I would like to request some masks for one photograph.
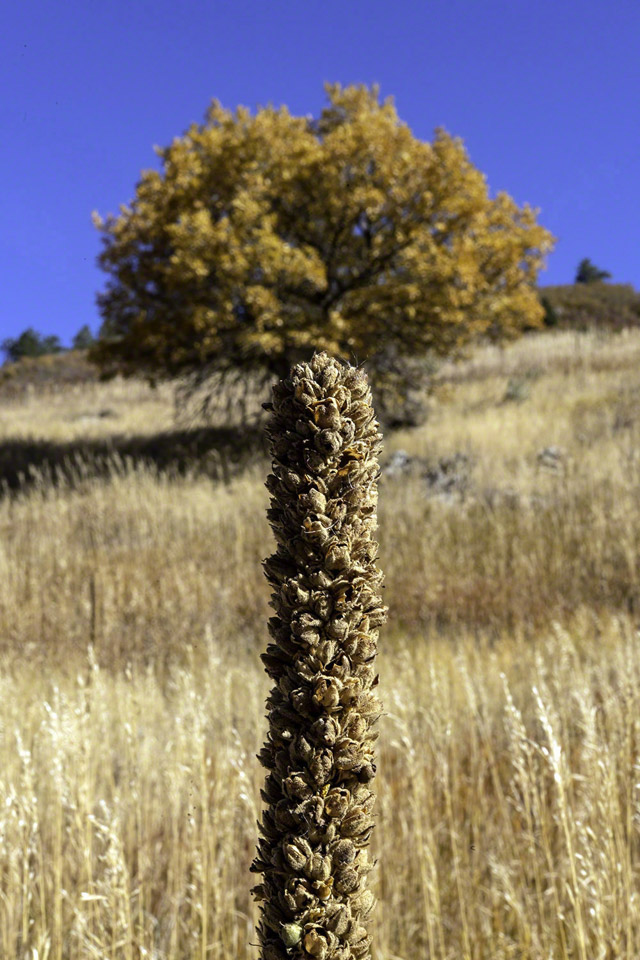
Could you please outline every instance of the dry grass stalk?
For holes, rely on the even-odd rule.
[[[373,688],[378,682],[375,666],[378,629],[387,615],[380,598],[381,575],[377,568],[376,521],[378,461],[381,439],[372,409],[370,392],[364,373],[319,353],[310,362],[296,365],[288,378],[274,386],[269,428],[274,468],[266,483],[272,496],[268,514],[277,542],[277,551],[264,563],[276,615],[268,622],[272,641],[262,659],[274,685],[268,701],[269,734],[259,758],[269,771],[262,796],[268,806],[263,815],[258,855],[251,869],[263,875],[253,892],[262,905],[258,930],[263,960],[313,957],[322,960],[360,960],[371,954],[367,926],[375,902],[366,882],[372,866],[367,853],[372,827],[375,724],[382,708]]]

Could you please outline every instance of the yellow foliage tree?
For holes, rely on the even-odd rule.
[[[328,104],[317,120],[292,116],[286,107],[228,111],[214,100],[202,125],[193,125],[160,154],[163,171],[144,171],[131,205],[104,219],[94,215],[104,243],[98,262],[110,277],[98,300],[104,328],[91,354],[106,372],[166,377],[212,370],[257,370],[284,377],[292,364],[320,349],[345,360],[371,360],[373,384],[386,356],[450,355],[477,335],[510,336],[540,322],[543,312],[535,290],[537,273],[554,240],[527,205],[520,207],[504,192],[490,199],[485,178],[471,163],[461,141],[438,129],[432,144],[418,140],[398,117],[391,98],[380,103],[378,87],[326,85]]]

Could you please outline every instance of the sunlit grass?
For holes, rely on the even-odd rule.
[[[380,670],[386,708],[381,724],[375,854],[379,860],[376,876],[375,957],[388,958],[632,957],[640,944],[639,814],[640,643],[629,622],[584,617],[566,631],[558,627],[540,635],[536,644],[436,640],[399,645],[381,654]],[[222,638],[211,638],[206,650],[160,680],[151,672],[129,671],[113,676],[87,659],[72,677],[48,676],[26,664],[4,675],[0,708],[0,873],[4,895],[0,907],[0,948],[3,957],[64,957],[250,957],[255,917],[249,891],[262,772],[254,759],[264,734],[263,701],[267,686],[256,659]]]
[[[503,351],[486,347],[461,366],[440,369],[425,427],[386,437],[385,456],[401,449],[431,462],[460,452],[468,456],[469,484],[463,496],[433,497],[421,475],[381,480],[379,537],[391,621],[381,637],[380,690],[384,702],[378,770],[376,959],[380,960],[637,957],[640,946],[638,853],[640,706],[639,568],[640,544],[640,333],[605,338],[559,334],[525,339]],[[255,955],[248,866],[253,855],[262,771],[254,757],[266,732],[263,705],[268,686],[258,659],[270,610],[260,561],[273,550],[265,513],[264,464],[258,463],[226,486],[197,474],[178,477],[115,460],[108,480],[79,465],[74,481],[52,488],[45,478],[0,502],[0,952],[2,958],[247,958]],[[0,438],[34,438],[64,443],[86,437],[142,435],[171,427],[172,392],[118,381],[7,401],[0,404]],[[551,466],[538,455],[552,445],[560,452]]]

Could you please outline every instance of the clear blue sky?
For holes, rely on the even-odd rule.
[[[32,326],[45,334],[59,334],[65,343],[83,324],[100,325],[94,299],[105,278],[95,263],[100,241],[90,219],[91,211],[112,212],[131,198],[141,169],[157,165],[153,144],[165,145],[203,115],[213,96],[228,107],[286,103],[294,113],[318,113],[324,103],[324,81],[379,83],[382,96],[393,95],[400,116],[420,139],[430,140],[437,125],[464,139],[472,161],[487,175],[491,191],[502,190],[541,209],[540,221],[559,238],[541,283],[572,283],[578,261],[586,255],[615,278],[640,288],[640,3],[636,0],[393,0],[64,0],[8,0],[3,6],[0,34],[2,228],[0,232],[1,282],[0,339]]]

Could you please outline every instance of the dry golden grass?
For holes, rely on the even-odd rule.
[[[376,959],[383,960],[634,958],[640,953],[640,683],[639,589],[640,525],[640,333],[605,338],[559,334],[527,339],[503,351],[487,347],[459,368],[442,368],[426,427],[387,438],[386,456],[401,448],[432,461],[461,451],[471,463],[465,499],[427,496],[421,477],[384,478],[381,487],[381,542],[391,619],[382,639],[380,691],[387,711],[381,723],[378,789]],[[74,482],[53,488],[44,480],[0,502],[0,957],[10,960],[145,957],[170,960],[255,957],[248,865],[253,855],[262,771],[254,757],[264,736],[263,702],[267,686],[257,655],[264,642],[268,595],[259,562],[273,550],[265,515],[264,464],[258,463],[226,486],[196,474],[180,477],[115,462],[107,481],[79,463]],[[171,426],[171,393],[117,382],[4,401],[0,409],[0,437],[67,443],[84,437],[151,433]],[[554,445],[563,450],[555,468],[537,458],[541,449]],[[79,419],[105,408],[116,416]]]
[[[475,958],[633,958],[640,947],[639,787],[640,763],[640,645],[637,634],[623,619],[584,619],[541,635],[535,645],[504,641],[497,646],[443,640],[386,650],[379,661],[386,708],[381,724],[375,855],[380,858],[374,886],[380,899],[374,928],[376,958]],[[0,873],[3,895],[0,907],[0,953],[5,958],[247,958],[255,955],[249,868],[254,849],[262,772],[254,758],[264,736],[262,709],[267,684],[254,656],[211,639],[195,662],[173,669],[162,684],[152,672],[107,673],[89,661],[73,676],[47,675],[27,662],[4,671],[0,712]]]
[[[93,382],[71,385],[63,389],[42,391],[33,389],[19,396],[3,398],[0,404],[0,437],[5,438],[33,438],[64,442],[80,439],[100,439],[119,433],[134,435],[153,434],[172,427],[174,414],[173,396],[171,385],[162,385],[154,389],[142,381],[124,381],[119,378],[109,382]]]

